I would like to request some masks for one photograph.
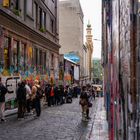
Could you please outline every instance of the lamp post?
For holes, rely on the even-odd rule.
[[[103,41],[100,39],[94,39],[92,40],[99,41]]]

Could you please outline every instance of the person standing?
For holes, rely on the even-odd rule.
[[[17,115],[18,120],[24,119],[25,112],[26,108],[26,91],[25,84],[23,81],[20,83],[18,83],[17,94],[16,92],[17,96],[16,99],[17,97],[18,109],[18,117]]]
[[[31,113],[31,89],[26,80],[24,80],[26,91],[26,105],[27,113]]]
[[[41,114],[41,104],[40,100],[42,97],[41,88],[39,84],[39,81],[37,80],[35,80],[34,85],[32,88],[32,98],[33,104],[35,108],[36,112],[36,114],[35,118],[38,118]]]
[[[59,95],[58,90],[58,86],[55,86],[54,91],[55,100],[54,103],[56,105],[58,105],[59,101]]]
[[[50,94],[51,90],[51,86],[52,85],[48,84],[47,85],[45,88],[46,101],[47,102],[49,107],[51,106],[51,98]]]
[[[50,103],[51,101],[50,105],[54,105],[54,95],[55,95],[54,91],[54,87],[55,86],[51,85],[50,96]]]
[[[7,92],[7,88],[3,85],[1,76],[0,79],[0,118],[3,123],[5,121],[5,117],[4,113],[5,109],[5,96]]]

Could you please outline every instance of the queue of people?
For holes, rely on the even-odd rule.
[[[94,99],[95,101],[95,90],[91,85],[87,85],[82,87],[76,86],[70,86],[68,85],[64,87],[63,85],[59,85],[59,86],[52,84],[45,84],[45,86],[42,86],[40,82],[41,81],[35,80],[31,86],[28,82],[29,81],[24,80],[19,82],[16,91],[16,98],[18,110],[17,116],[18,120],[21,120],[25,118],[25,115],[30,115],[34,114],[35,119],[36,118],[40,117],[41,113],[41,100],[43,99],[49,107],[54,106],[61,105],[65,103],[72,103],[72,99],[75,97],[76,98],[78,98],[78,95],[80,95],[80,99],[79,104],[81,105],[82,113],[82,120],[87,121],[90,119],[89,112],[89,108],[92,107],[92,103],[91,100]],[[0,117],[1,121],[5,121],[5,117],[4,113],[5,109],[5,96],[7,92],[7,88],[2,84],[2,81],[0,77]]]
[[[38,80],[35,80],[32,86],[25,80],[24,80],[20,82],[19,81],[18,86],[16,92],[16,98],[18,105],[18,120],[22,120],[25,116],[25,114],[34,114],[35,111],[35,113],[34,117],[37,118],[41,115],[41,102],[42,98],[44,100],[45,98],[45,101],[48,106],[49,107],[59,105],[61,105],[65,103],[72,103],[72,98],[75,97],[77,98],[80,93],[80,88],[77,86],[68,86],[68,85],[64,87],[63,85],[59,85],[59,86],[52,84],[45,84],[45,86],[42,86]]]

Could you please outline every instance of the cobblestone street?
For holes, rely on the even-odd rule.
[[[41,117],[35,120],[33,116],[29,116],[25,119],[21,121],[16,120],[16,115],[10,116],[7,118],[7,122],[5,123],[0,124],[0,140],[53,140],[104,140],[108,140],[107,135],[107,124],[105,120],[105,113],[103,105],[103,98],[96,98],[95,102],[94,100],[92,109],[90,109],[91,117],[92,119],[88,122],[82,122],[81,119],[81,109],[78,103],[80,99],[73,99],[73,103],[71,104],[66,104],[59,106],[49,107],[45,106],[43,107]]]

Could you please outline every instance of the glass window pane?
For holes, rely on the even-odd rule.
[[[13,43],[13,65],[15,72],[18,72],[18,41],[14,40]]]
[[[10,38],[6,37],[4,39],[4,69],[8,69],[9,67],[9,50],[10,44],[9,46],[10,40]]]
[[[20,54],[20,67],[22,71],[25,71],[25,67],[26,53],[26,44],[21,43]]]
[[[27,0],[26,2],[27,14],[32,17],[33,15],[33,5],[32,0]]]
[[[27,63],[30,68],[32,64],[32,58],[33,52],[32,47],[28,46],[27,49]]]

